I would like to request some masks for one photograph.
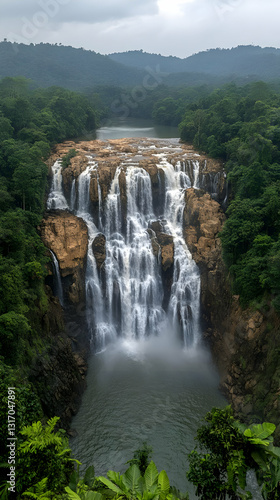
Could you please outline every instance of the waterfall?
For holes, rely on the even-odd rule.
[[[175,165],[168,161],[168,157],[162,147],[161,153],[152,153],[157,159],[159,185],[161,195],[164,184],[164,195],[156,209],[156,216],[153,208],[156,204],[154,199],[150,175],[138,162],[123,156],[116,170],[105,200],[102,200],[97,161],[88,156],[88,166],[71,185],[71,209],[86,222],[88,229],[88,248],[85,289],[88,328],[96,349],[103,350],[108,342],[119,337],[129,340],[144,338],[151,335],[159,335],[163,331],[169,331],[171,335],[180,337],[185,347],[196,346],[200,338],[199,320],[200,316],[200,278],[198,269],[190,254],[183,236],[183,215],[185,204],[185,190],[191,187],[198,189],[200,185],[199,161],[195,160],[177,161]],[[161,264],[161,254],[156,255],[152,243],[150,223],[160,220],[163,233],[169,236],[174,245],[174,260],[167,306],[164,302],[164,282]],[[48,208],[68,208],[62,188],[61,166],[59,161],[53,165],[53,184],[47,204]],[[93,249],[94,240],[100,232],[104,234],[106,241],[106,259],[100,270],[97,265]],[[90,186],[92,177],[97,178],[98,208],[98,216],[91,216]],[[120,173],[125,180],[126,192],[126,200],[122,199],[120,185]]]
[[[97,266],[92,247],[94,240],[99,232],[90,215],[90,189],[91,173],[95,170],[97,166],[96,162],[89,161],[89,165],[80,175],[78,179],[78,201],[77,216],[81,217],[87,225],[88,231],[88,246],[85,289],[86,293],[86,306],[87,322],[91,339],[95,339],[95,343],[99,349],[103,350],[112,333],[111,329],[104,319],[104,305],[102,289],[102,285],[99,276]]]
[[[200,291],[200,278],[198,269],[188,249],[183,237],[183,213],[185,205],[185,187],[190,187],[190,180],[188,175],[185,171],[185,164],[177,163],[175,169],[164,157],[159,164],[165,175],[165,199],[164,218],[166,221],[166,229],[173,237],[175,250],[174,255],[174,268],[172,288],[168,311],[169,315],[172,319],[172,324],[175,331],[181,330],[181,334],[185,346],[195,346],[199,339]],[[198,184],[198,170],[197,166],[198,162],[194,162],[194,184]]]
[[[64,307],[64,301],[62,284],[61,279],[59,264],[57,259],[54,253],[50,250],[51,256],[52,254],[53,264],[54,274],[55,278],[54,283],[55,287],[54,288],[54,293],[58,298],[62,307]]]
[[[150,220],[155,218],[152,206],[152,188],[149,174],[141,168],[130,166],[126,170],[127,202],[127,214],[126,235],[121,235],[121,209],[119,183],[118,182],[120,169],[117,169],[106,204],[106,225],[105,229],[106,243],[106,262],[105,266],[106,286],[106,291],[105,295],[108,302],[108,316],[117,329],[117,334],[128,339],[143,338],[150,332],[159,334],[160,324],[164,314],[161,306],[163,293],[158,263],[153,254],[152,245],[147,229]]]
[[[57,160],[52,167],[52,174],[53,174],[51,190],[47,202],[47,209],[69,209],[68,204],[65,197],[63,193],[62,180],[62,169],[61,160]]]
[[[70,210],[73,211],[75,210],[76,202],[76,179],[73,179],[71,188],[70,201]]]

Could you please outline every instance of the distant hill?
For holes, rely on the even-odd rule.
[[[249,46],[241,46],[231,49],[213,49],[199,53],[184,59],[171,56],[167,57],[156,54],[149,54],[141,50],[107,55],[102,55],[88,50],[74,48],[70,46],[55,45],[44,43],[26,45],[2,41],[0,45],[0,78],[7,76],[24,76],[32,80],[41,87],[60,86],[73,90],[83,90],[100,85],[105,85],[124,87],[131,87],[142,85],[146,81],[151,84],[155,81],[170,86],[192,86],[208,84],[216,87],[232,80],[240,84],[255,80],[261,80],[268,81],[280,78],[280,49]]]
[[[114,61],[107,56],[83,49],[77,49],[70,46],[63,46],[40,43],[36,45],[32,44],[28,45],[5,42],[0,42],[0,78],[7,76],[24,76],[31,79],[41,87],[46,87],[54,85],[61,86],[75,90],[79,90],[97,85],[114,85],[119,86],[136,85],[142,81],[144,74],[142,70],[124,66],[120,63]]]
[[[240,46],[230,49],[213,49],[195,54],[184,59],[171,56],[168,57],[157,54],[150,54],[140,50],[109,54],[110,58],[115,61],[134,68],[143,69],[147,66],[156,67],[154,66],[159,65],[161,71],[172,74],[177,73],[200,74],[200,78],[205,74],[228,79],[230,77],[234,79],[243,78],[269,80],[280,78],[280,49],[270,47],[264,48],[257,46]]]

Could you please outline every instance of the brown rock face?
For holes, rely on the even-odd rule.
[[[201,298],[203,310],[207,323],[212,323],[213,315],[217,314],[220,290],[226,287],[225,280],[226,272],[221,253],[221,242],[217,235],[221,230],[225,220],[225,216],[220,207],[219,203],[212,199],[209,194],[201,190],[188,189],[185,194],[184,227],[184,237],[190,251],[201,272]],[[215,300],[216,308],[211,306]],[[220,302],[219,307],[223,307]]]
[[[56,211],[47,215],[43,220],[41,226],[41,236],[46,247],[53,251],[57,258],[59,263],[62,278],[70,275],[73,281],[68,291],[70,302],[77,303],[84,300],[84,279],[86,259],[88,243],[88,237],[87,226],[83,220],[65,211]]]
[[[280,369],[276,353],[280,348],[280,320],[270,307],[262,310],[242,309],[239,303],[239,296],[231,296],[231,288],[227,276],[227,270],[222,258],[221,245],[218,235],[222,228],[225,217],[220,208],[219,204],[202,191],[190,189],[186,191],[186,205],[184,213],[184,235],[189,248],[201,271],[201,294],[202,308],[205,325],[206,335],[210,342],[215,359],[219,367],[221,376],[221,386],[238,417],[246,419],[257,416],[262,420],[271,421],[278,425],[276,435],[280,442],[280,426],[279,422],[280,402],[279,398],[280,392],[279,380]]]
[[[92,244],[92,249],[96,260],[97,266],[100,270],[106,258],[106,239],[104,235],[100,233],[100,234],[97,235]]]
[[[162,265],[163,271],[166,271],[172,267],[173,267],[174,261],[174,246],[173,237],[170,235],[163,233],[158,233],[157,235],[157,239],[160,245],[161,249],[161,253]]]

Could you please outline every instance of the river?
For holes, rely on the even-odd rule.
[[[209,352],[201,340],[199,321],[195,325],[193,334],[197,341],[192,347],[183,347],[170,322],[161,322],[161,330],[157,336],[143,337],[136,339],[132,336],[119,337],[105,349],[101,349],[99,353],[92,354],[89,360],[89,368],[87,378],[87,385],[78,414],[73,418],[72,427],[77,433],[76,437],[71,439],[71,447],[76,458],[80,460],[85,468],[93,464],[97,475],[105,474],[108,469],[124,472],[127,467],[126,462],[133,457],[133,453],[145,440],[153,449],[153,458],[159,470],[166,469],[172,484],[184,492],[188,489],[191,499],[195,498],[192,487],[186,481],[187,455],[195,445],[194,437],[204,415],[214,406],[223,407],[226,403],[218,388],[219,380]],[[157,130],[150,124],[131,120],[108,124],[97,131],[97,139],[115,139],[125,137],[163,137],[176,137],[177,133],[174,129]],[[135,242],[131,242],[129,252],[135,251]],[[146,247],[145,240],[140,240],[140,246]],[[116,249],[111,253],[116,257]],[[137,197],[144,199],[144,194]],[[110,234],[105,237],[110,241]],[[122,246],[126,253],[127,247]]]
[[[118,119],[116,118],[106,121],[102,127],[96,131],[96,138],[101,140],[126,138],[135,137],[169,138],[178,138],[178,128],[159,125],[155,125],[149,120],[132,118]]]

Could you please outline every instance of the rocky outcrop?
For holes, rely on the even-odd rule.
[[[45,416],[50,418],[56,415],[60,417],[59,425],[68,428],[72,417],[76,412],[80,403],[81,395],[86,385],[85,377],[87,368],[85,358],[85,351],[81,350],[79,354],[73,351],[73,343],[66,333],[65,316],[58,299],[53,296],[51,288],[46,285],[47,309],[45,303],[43,310],[39,307],[36,317],[33,318],[33,324],[37,332],[40,332],[40,349],[33,349],[32,356],[29,363],[25,368],[25,374],[32,386],[41,403]]]
[[[150,237],[152,246],[153,252],[156,257],[160,256],[161,262],[162,276],[164,293],[163,304],[163,308],[166,309],[168,305],[170,296],[173,279],[174,261],[174,243],[173,238],[171,235],[164,233],[162,222],[158,220],[150,223],[150,226],[147,231]]]
[[[221,208],[219,203],[212,199],[209,194],[201,190],[191,188],[185,191],[185,205],[183,223],[184,237],[190,251],[201,272],[201,299],[205,329],[209,328],[224,309],[229,300],[229,291],[226,278],[227,272],[221,254],[221,242],[218,235],[221,230],[225,220],[225,216]]]
[[[83,220],[66,211],[58,211],[47,213],[42,221],[41,226],[41,236],[46,247],[53,251],[59,263],[61,277],[64,278],[68,277],[67,283],[67,291],[69,302],[77,304],[83,302],[85,297],[84,288],[84,283],[86,259],[87,254],[88,238],[87,226]]]
[[[70,339],[66,337],[64,333],[60,333],[60,335],[55,337],[45,349],[34,359],[30,368],[30,372],[29,379],[36,388],[45,415],[49,417],[56,415],[60,417],[60,425],[67,427],[69,426],[72,416],[77,412],[82,394],[86,386],[85,378],[87,367],[84,358],[80,355],[73,353]]]
[[[194,259],[200,268],[201,276],[201,298],[203,314],[205,336],[210,343],[215,360],[219,368],[221,379],[221,388],[229,401],[238,417],[247,421],[259,419],[274,422],[277,426],[276,436],[280,441],[280,426],[279,422],[280,400],[280,368],[277,354],[280,350],[280,321],[269,305],[260,310],[244,309],[239,305],[239,296],[232,296],[226,268],[222,258],[221,243],[218,235],[222,228],[225,218],[219,204],[202,190],[188,189],[185,195],[186,204],[184,214],[184,236]]]
[[[280,400],[280,370],[278,354],[280,350],[280,321],[278,316],[268,303],[259,310],[250,308],[242,309],[240,305],[238,296],[232,296],[229,305],[225,309],[220,324],[214,323],[212,344],[214,354],[219,366],[221,375],[221,386],[237,415],[247,421],[254,420],[275,422],[276,426],[276,438],[280,443],[280,426],[279,422]]]
[[[92,249],[96,260],[97,266],[100,269],[104,263],[106,258],[106,240],[105,236],[101,233],[99,233],[94,240],[92,244]]]

